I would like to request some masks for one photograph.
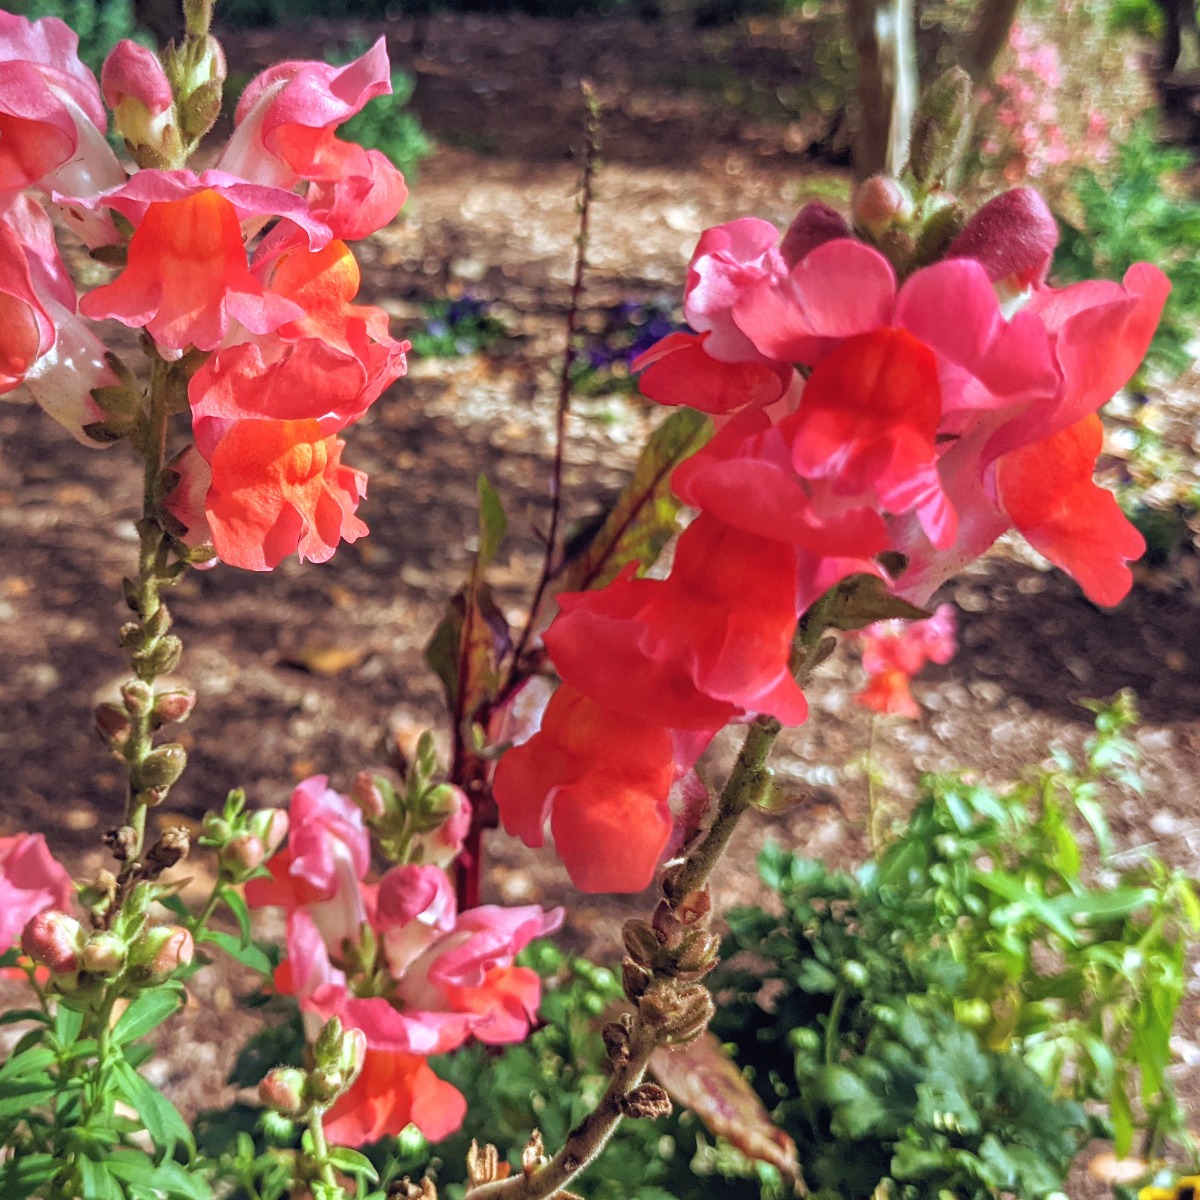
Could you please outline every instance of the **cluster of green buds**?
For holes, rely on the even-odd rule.
[[[362,1069],[367,1047],[365,1034],[361,1030],[344,1028],[338,1018],[333,1017],[323,1026],[309,1051],[309,1067],[277,1067],[268,1072],[259,1085],[259,1098],[267,1108],[288,1121],[303,1121],[315,1110],[326,1110],[351,1087]]]
[[[270,808],[247,811],[245,791],[236,788],[228,794],[223,810],[219,813],[209,812],[203,820],[200,844],[213,850],[217,856],[222,878],[226,882],[238,884],[264,872],[264,865],[278,849],[288,832],[288,814],[283,808]]]
[[[52,990],[82,1000],[127,995],[165,983],[179,970],[190,965],[194,955],[194,941],[189,930],[179,925],[150,925],[147,914],[151,903],[173,888],[144,881],[134,886],[109,926],[104,923],[104,913],[111,910],[111,898],[102,886],[88,890],[101,898],[92,913],[92,930],[67,913],[48,909],[29,922],[22,934],[22,950],[37,964],[49,969]]]
[[[940,259],[965,224],[966,212],[947,188],[964,151],[971,110],[971,80],[961,68],[951,68],[924,93],[914,121],[909,161],[898,179],[878,174],[862,182],[854,192],[851,208],[856,231],[887,257],[901,278]]]
[[[470,825],[470,805],[466,794],[453,784],[434,781],[439,768],[433,735],[427,731],[420,737],[414,759],[401,785],[397,787],[388,778],[363,771],[356,778],[351,794],[382,853],[393,863],[448,866],[457,856]]]
[[[94,710],[97,730],[114,755],[127,763],[133,792],[149,807],[161,804],[186,767],[187,757],[184,747],[179,742],[152,746],[152,734],[164,725],[185,722],[195,705],[196,695],[191,689],[171,687],[159,690],[141,679],[131,679],[121,687],[119,702],[103,702]],[[177,638],[160,636],[157,644],[173,662],[155,663],[155,675],[178,663]],[[165,616],[167,609],[163,606],[157,611]]]
[[[718,964],[720,939],[710,928],[711,899],[707,887],[681,897],[677,902],[661,899],[650,921],[630,920],[622,927],[626,955],[621,966],[625,995],[636,1005],[642,1021],[657,1033],[660,1044],[680,1045],[692,1041],[705,1030],[715,1010],[710,993],[700,981]],[[605,1026],[604,1035],[610,1058],[618,1061],[627,1038],[627,1029],[621,1023]],[[664,891],[669,885],[669,878],[664,881]]]
[[[187,5],[187,35],[178,46],[173,41],[160,55],[131,41],[122,41],[106,59],[101,80],[105,97],[113,111],[115,124],[131,155],[140,167],[169,170],[182,167],[203,136],[213,127],[220,113],[227,68],[224,52],[217,40],[208,33],[213,5],[207,0]]]

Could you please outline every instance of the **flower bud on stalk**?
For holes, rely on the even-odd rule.
[[[120,973],[125,967],[128,955],[128,948],[125,940],[112,933],[101,932],[93,934],[82,948],[81,959],[83,969],[91,973],[108,976],[114,976]]]
[[[171,723],[181,723],[186,720],[196,705],[196,693],[189,688],[161,692],[155,698],[152,715],[152,719],[155,727]]]
[[[34,962],[47,967],[54,976],[75,974],[80,968],[80,957],[86,940],[82,924],[67,914],[51,909],[36,915],[25,926],[21,940],[22,949]]]
[[[235,881],[242,881],[259,868],[266,858],[266,851],[261,839],[249,832],[244,832],[233,837],[219,852],[218,857],[221,865]]]
[[[299,1118],[305,1115],[308,1106],[305,1096],[308,1080],[306,1073],[298,1068],[279,1067],[270,1071],[259,1084],[259,1097],[263,1104],[284,1116],[291,1118]]]
[[[882,175],[876,175],[862,182],[855,191],[852,202],[852,216],[856,226],[876,239],[889,230],[905,224],[912,219],[915,210],[912,198],[908,191],[898,180]]]
[[[157,927],[147,930],[134,944],[129,953],[129,965],[131,970],[136,971],[138,981],[150,985],[161,984],[173,975],[175,971],[190,964],[194,956],[194,943],[191,933],[181,926],[170,925]]]
[[[350,794],[353,801],[361,811],[365,820],[371,822],[379,819],[385,815],[387,808],[385,794],[380,785],[381,781],[367,770],[358,772]]]
[[[251,814],[247,822],[248,831],[259,839],[263,846],[265,858],[271,858],[287,836],[289,825],[288,813],[285,809],[277,808],[260,809]]]

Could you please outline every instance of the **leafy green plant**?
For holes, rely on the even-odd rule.
[[[1193,164],[1187,151],[1158,145],[1150,121],[1137,126],[1127,141],[1119,145],[1111,179],[1087,168],[1077,174],[1072,189],[1076,212],[1060,220],[1061,240],[1054,264],[1058,283],[1068,283],[1096,277],[1096,272],[1117,279],[1137,261],[1151,261],[1160,267],[1172,281],[1172,292],[1147,357],[1147,365],[1177,374],[1192,363],[1194,356],[1188,349],[1200,316],[1200,266],[1194,250],[1200,239],[1200,205],[1187,194],[1178,177]]]
[[[1046,1197],[1058,1189],[1080,1144],[1094,1133],[1110,1132],[1124,1154],[1140,1124],[1152,1149],[1186,1127],[1166,1077],[1171,1027],[1185,990],[1187,941],[1200,927],[1200,910],[1191,881],[1152,859],[1118,868],[1098,794],[1104,778],[1135,786],[1133,747],[1124,734],[1136,715],[1128,696],[1108,705],[1096,705],[1097,727],[1081,765],[1065,754],[1007,789],[993,789],[963,776],[927,777],[917,809],[877,861],[847,874],[768,846],[759,871],[781,902],[782,915],[751,907],[732,912],[728,952],[749,952],[755,964],[727,969],[718,981],[730,1001],[719,1008],[714,1030],[731,1042],[779,1124],[796,1140],[808,1180],[821,1200],[867,1200],[884,1181],[892,1197]],[[1086,835],[1112,879],[1090,883],[1079,841]],[[1084,1101],[1103,1101],[1107,1118],[1085,1118]]]
[[[410,334],[414,355],[425,358],[446,358],[459,357],[482,352],[503,339],[508,334],[505,325],[489,313],[486,302],[467,294],[457,299],[444,299],[427,302],[423,307],[425,323]]]

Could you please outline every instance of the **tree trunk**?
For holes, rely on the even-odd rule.
[[[959,61],[977,87],[988,78],[997,57],[1005,46],[1021,0],[983,0],[981,13],[977,24],[965,42]]]
[[[848,20],[857,60],[857,96],[858,110],[854,144],[855,172],[859,179],[883,171],[898,173],[907,160],[910,130],[917,99],[918,81],[915,51],[913,0],[849,0]]]

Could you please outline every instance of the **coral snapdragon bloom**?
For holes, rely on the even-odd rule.
[[[562,680],[610,711],[674,729],[715,730],[748,714],[771,713],[787,724],[800,724],[808,715],[805,699],[788,668],[797,619],[797,566],[794,554],[780,543],[746,534],[703,514],[681,535],[667,580],[635,579],[628,570],[601,591],[559,595],[560,613],[543,638]]]
[[[234,200],[220,189],[161,174],[157,191],[172,198],[152,199],[144,205],[129,245],[127,266],[114,281],[81,298],[80,311],[94,319],[112,318],[132,327],[144,327],[164,350],[180,352],[190,346],[212,351],[224,340],[234,320],[256,333],[265,333],[302,314],[297,306],[268,290],[249,270],[238,208]],[[273,209],[295,212],[294,197],[272,205],[278,194],[261,197]],[[119,197],[108,197],[107,202],[120,211]],[[137,181],[152,172],[140,172]],[[145,182],[137,190],[146,192]]]
[[[556,691],[543,715],[540,730],[529,740],[507,751],[496,768],[493,791],[505,830],[533,847],[543,846],[548,819],[556,848],[576,887],[585,892],[637,892],[649,885],[671,834],[672,821],[668,801],[676,770],[672,733],[661,725],[610,711],[565,684]]]

